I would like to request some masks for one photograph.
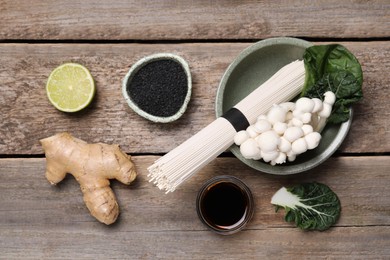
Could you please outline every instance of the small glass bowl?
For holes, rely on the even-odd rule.
[[[243,182],[239,179],[235,177],[226,175],[222,175],[213,178],[204,183],[199,192],[197,198],[196,203],[196,207],[197,213],[199,217],[203,224],[207,226],[211,230],[218,234],[223,235],[230,235],[238,232],[243,229],[253,216],[254,210],[254,201],[253,196],[248,186]],[[223,228],[217,225],[212,223],[208,220],[207,215],[203,206],[204,199],[206,195],[211,189],[217,185],[225,184],[223,183],[235,186],[240,190],[246,202],[246,208],[240,220],[234,224],[228,227]]]

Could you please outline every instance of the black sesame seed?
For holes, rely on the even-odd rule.
[[[167,59],[153,61],[140,68],[134,75],[132,79],[127,84],[127,90],[128,94],[133,101],[139,108],[152,115],[162,117],[168,117],[177,113],[184,103],[188,91],[187,84],[187,76],[182,66],[174,60]]]

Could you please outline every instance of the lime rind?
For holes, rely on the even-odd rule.
[[[46,90],[48,98],[51,104],[59,110],[65,112],[76,112],[81,110],[88,106],[92,101],[95,94],[95,86],[93,78],[88,69],[81,65],[76,63],[65,63],[54,69],[49,76],[46,86]]]

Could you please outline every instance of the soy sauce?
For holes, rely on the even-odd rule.
[[[242,189],[234,183],[226,182],[219,182],[210,187],[206,190],[201,203],[201,210],[206,221],[217,228],[226,229],[231,229],[241,224],[244,220],[246,215],[248,204],[248,198]]]

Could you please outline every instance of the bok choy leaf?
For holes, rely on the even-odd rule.
[[[272,204],[276,205],[276,210],[282,207],[285,209],[285,220],[288,222],[295,222],[296,226],[304,230],[317,230],[322,231],[327,229],[331,226],[336,223],[340,215],[341,207],[340,202],[337,196],[327,185],[315,182],[313,183],[307,183],[288,188],[283,187],[275,193],[271,200]]]

